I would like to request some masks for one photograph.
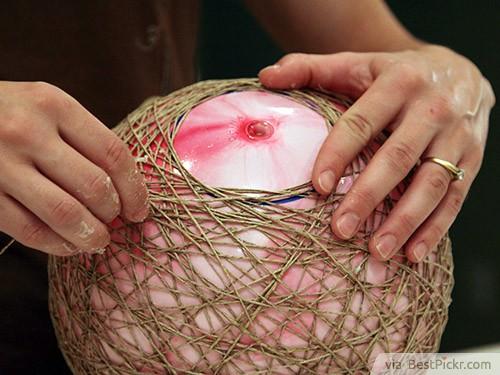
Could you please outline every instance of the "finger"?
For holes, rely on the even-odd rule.
[[[433,128],[422,122],[418,116],[413,115],[406,118],[402,122],[377,152],[350,189],[341,203],[332,216],[332,229],[337,236],[346,239],[352,237],[357,231],[359,226],[376,208],[383,199],[407,176],[431,141],[436,132]]]
[[[90,210],[94,215],[105,223],[109,223],[119,215],[121,207],[119,197],[110,177],[101,169],[84,157],[61,139],[58,138],[50,144],[46,144],[47,150],[37,154],[34,161],[38,169],[47,177],[74,197]]]
[[[0,194],[0,212],[3,212],[0,216],[0,231],[5,233],[24,245],[53,255],[66,256],[75,254],[77,250],[73,245],[65,240],[53,231],[44,223],[24,207],[7,195]]]
[[[373,69],[377,65],[371,64],[376,54],[365,53],[363,54],[346,52],[332,55],[290,54],[285,56],[274,65],[265,68],[260,71],[259,76],[261,83],[269,88],[282,89],[292,89],[304,87],[320,88],[346,94],[354,98],[359,97],[375,80],[378,70]]]
[[[59,130],[61,137],[76,150],[106,172],[110,177],[120,197],[122,208],[122,215],[132,221],[143,221],[148,214],[149,208],[147,200],[148,194],[143,176],[139,173],[135,161],[124,142],[110,130],[105,127],[101,122],[79,105],[75,105],[71,114],[61,115]]]
[[[359,152],[378,134],[399,116],[401,110],[415,85],[409,81],[405,84],[401,84],[401,79],[392,72],[380,76],[366,92],[357,101],[353,106],[348,109],[333,127],[318,154],[313,170],[312,179],[315,189],[321,194],[329,194],[346,168]]]
[[[25,207],[46,224],[55,232],[78,248],[90,252],[100,250],[109,244],[110,236],[106,226],[96,218],[82,205],[76,199],[32,168],[20,165],[6,171],[6,180],[11,182],[6,186],[2,186],[3,191]]]
[[[418,169],[410,185],[384,222],[371,239],[369,243],[369,250],[375,257],[381,260],[385,260],[389,259],[405,244],[408,239],[434,210],[442,200],[446,193],[451,180],[449,172],[439,165],[431,162],[424,162]],[[450,156],[450,160],[454,160]]]
[[[457,165],[465,170],[465,176],[464,180],[452,182],[445,196],[433,212],[410,238],[405,246],[406,256],[413,262],[420,262],[437,246],[439,242],[445,235],[456,218],[461,208],[472,183],[479,169],[479,164],[477,158],[465,159]]]

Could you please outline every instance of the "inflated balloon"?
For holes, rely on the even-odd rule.
[[[383,352],[436,352],[447,318],[453,281],[450,241],[446,236],[422,264],[411,264],[401,252],[388,262],[376,261],[367,250],[368,240],[400,197],[409,181],[403,181],[377,208],[352,240],[344,241],[334,237],[329,226],[332,212],[383,141],[383,135],[372,142],[349,166],[333,194],[323,198],[312,189],[311,174],[316,155],[327,134],[349,104],[343,99],[315,91],[268,91],[255,80],[205,81],[161,98],[151,98],[114,129],[135,155],[149,187],[152,215],[142,224],[133,224],[117,218],[112,225],[112,243],[102,255],[81,254],[66,258],[51,257],[49,267],[51,312],[60,346],[74,374],[326,374],[367,372],[376,355]]]

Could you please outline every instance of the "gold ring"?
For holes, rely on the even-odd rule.
[[[460,181],[464,179],[465,175],[465,170],[460,168],[457,166],[448,161],[434,157],[427,157],[420,162],[422,163],[428,161],[434,162],[435,163],[441,166],[447,170],[450,174],[452,178],[452,180],[458,180]]]

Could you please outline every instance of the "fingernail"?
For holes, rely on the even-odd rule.
[[[351,238],[357,231],[358,226],[360,222],[360,219],[358,215],[354,213],[344,213],[337,221],[337,228],[342,236],[345,238]]]
[[[94,234],[95,230],[95,228],[91,226],[87,223],[85,221],[81,221],[80,223],[79,230],[77,234],[78,237],[83,240],[88,240]]]
[[[62,245],[62,246],[68,254],[73,255],[79,253],[79,249],[71,243],[67,242],[64,242]]]
[[[111,237],[109,231],[106,230],[100,239],[99,244],[96,248],[104,248],[109,245],[111,241]]]
[[[397,244],[397,240],[395,236],[391,234],[387,234],[378,239],[378,240],[376,244],[376,248],[382,259],[387,260],[390,256],[394,250]]]
[[[119,215],[121,211],[121,207],[119,204],[118,206],[114,206],[116,207],[114,208],[111,215],[112,219],[111,218],[110,222],[114,220],[118,215],[119,217]]]
[[[276,70],[280,68],[280,65],[278,64],[274,64],[269,66],[268,66],[260,70],[262,71],[259,72],[262,72],[270,70]]]
[[[119,195],[115,192],[114,191],[111,195],[111,200],[112,198],[113,203],[118,204],[120,204],[120,200]]]
[[[139,181],[142,177],[142,176],[139,170],[135,168],[130,170],[129,171],[128,176],[127,178],[128,182],[135,182]]]
[[[321,189],[327,194],[331,193],[333,189],[335,180],[335,174],[330,170],[324,170],[320,175],[318,181],[319,184]]]
[[[414,249],[414,254],[417,261],[417,262],[421,262],[427,254],[428,250],[428,249],[425,243],[422,241],[417,244]]]
[[[146,205],[146,206],[137,212],[133,215],[132,214],[131,220],[134,222],[143,222],[149,215],[150,210],[148,205]]]

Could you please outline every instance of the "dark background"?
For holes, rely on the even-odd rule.
[[[449,315],[449,321],[442,341],[441,352],[451,351],[500,342],[500,241],[499,231],[500,215],[498,170],[500,166],[497,150],[500,146],[499,116],[497,108],[491,116],[489,137],[483,167],[472,188],[461,212],[450,231],[454,246],[455,275],[456,283]],[[448,46],[466,56],[476,63],[495,88],[500,87],[499,67],[500,63],[499,43],[500,7],[493,1],[480,0],[472,1],[461,0],[449,1],[422,0],[416,1],[400,1],[392,0],[387,2],[401,21],[418,38],[431,42]],[[255,76],[260,68],[272,63],[281,56],[282,52],[259,27],[241,4],[235,0],[204,2],[204,13],[201,37],[200,64],[201,79],[244,77]]]

